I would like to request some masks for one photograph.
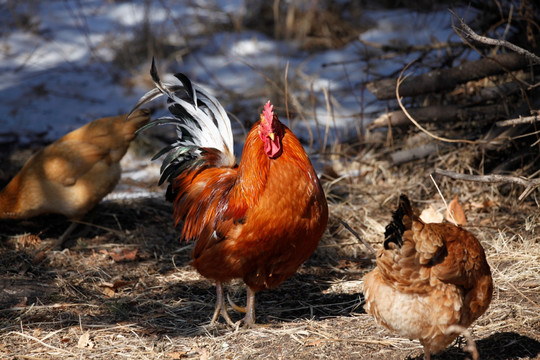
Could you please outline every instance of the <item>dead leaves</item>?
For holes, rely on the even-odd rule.
[[[94,348],[95,344],[90,338],[90,334],[87,330],[79,339],[77,346],[78,348],[85,349],[92,349]]]
[[[456,225],[466,225],[467,221],[465,213],[458,200],[457,194],[449,204],[446,213],[445,217],[447,221]]]
[[[445,212],[444,207],[439,201],[435,206],[431,204],[429,205],[421,212],[420,217],[425,223],[440,223],[445,220],[455,225],[464,226],[468,224],[466,213],[466,211],[483,212],[489,212],[497,205],[494,201],[487,199],[481,202],[469,201],[462,206],[458,199],[458,195],[455,195],[451,202],[450,202],[447,207]],[[474,224],[478,226],[489,225],[492,221],[489,219],[483,219],[481,220],[476,220]]]
[[[99,285],[101,287],[104,294],[109,297],[113,297],[117,292],[117,290],[129,285],[130,285],[136,282],[134,281],[130,281],[118,280],[111,283],[107,282],[103,282],[103,283]]]
[[[486,212],[497,205],[493,200],[488,199],[481,202],[471,202],[470,205],[471,208],[476,209],[480,211]]]
[[[133,249],[129,249],[124,248],[120,249],[115,249],[111,251],[107,250],[100,250],[100,252],[109,256],[116,262],[126,262],[135,261],[137,258],[138,253],[138,249],[137,248]]]
[[[173,351],[175,352],[170,352],[168,355],[170,360],[178,360],[183,358],[187,356],[188,352],[187,351],[183,351],[179,352],[180,351]]]
[[[27,233],[14,237],[14,238],[16,250],[31,249],[36,248],[40,245],[42,241],[39,235],[29,234],[31,233]]]

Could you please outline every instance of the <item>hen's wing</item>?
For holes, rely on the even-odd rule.
[[[441,260],[446,254],[444,236],[428,224],[424,224],[414,213],[409,201],[405,196],[401,196],[399,205],[393,216],[393,220],[386,228],[385,234],[384,249],[379,250],[377,261],[377,266],[382,274],[396,289],[405,293],[425,293],[431,291],[430,277],[434,275],[430,272]]]
[[[94,167],[96,163],[106,158],[109,154],[109,150],[89,143],[72,140],[68,140],[52,144],[37,155],[28,165],[41,179],[59,183],[64,186],[70,186],[75,184],[79,178],[83,176]]]
[[[477,239],[469,232],[459,227],[449,224],[426,224],[425,226],[434,232],[436,232],[445,239],[445,250],[447,254],[441,262],[433,267],[432,274],[439,280],[444,283],[452,284],[460,288],[464,289],[464,307],[462,311],[460,325],[466,327],[487,310],[492,297],[493,286],[490,268],[486,260],[486,256],[483,248]]]

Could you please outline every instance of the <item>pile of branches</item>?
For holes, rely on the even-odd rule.
[[[438,67],[422,75],[410,76],[410,68],[419,65],[410,63],[399,75],[370,82],[366,87],[380,100],[388,100],[395,108],[380,116],[368,126],[369,130],[384,128],[393,133],[405,133],[410,137],[420,132],[431,140],[415,147],[405,148],[391,154],[392,161],[396,164],[430,156],[443,145],[452,148],[474,145],[478,150],[477,169],[479,174],[502,174],[533,178],[538,178],[540,165],[540,58],[534,52],[540,48],[540,8],[535,2],[523,0],[517,8],[510,1],[505,5],[498,1],[488,4],[480,2],[476,5],[482,8],[477,19],[469,22],[471,26],[454,13],[454,29],[463,42],[459,45],[465,51],[473,51],[481,55],[478,60],[468,61],[458,55],[442,60]],[[426,57],[419,57],[419,63]]]

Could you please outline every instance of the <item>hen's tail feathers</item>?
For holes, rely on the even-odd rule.
[[[164,148],[155,155],[152,161],[166,154],[161,167],[161,174],[160,185],[167,179],[171,180],[188,168],[200,166],[206,162],[204,148],[213,148],[219,150],[219,156],[213,165],[231,167],[235,165],[235,158],[233,152],[233,139],[230,120],[227,115],[225,110],[217,99],[197,85],[192,83],[187,76],[181,73],[174,74],[176,85],[162,82],[157,71],[153,58],[150,74],[156,87],[145,94],[136,104],[131,113],[141,106],[163,95],[167,96],[168,109],[172,116],[164,116],[154,120],[139,129],[140,132],[157,125],[175,125],[178,137],[175,142]]]
[[[385,234],[384,249],[390,249],[390,243],[396,244],[400,248],[404,242],[402,237],[405,230],[410,229],[412,219],[414,215],[412,207],[409,200],[407,196],[402,194],[400,196],[398,208],[396,210],[393,214],[392,221],[386,226],[385,230]]]

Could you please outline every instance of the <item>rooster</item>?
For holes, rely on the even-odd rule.
[[[167,153],[163,161],[161,182],[168,180],[167,198],[173,202],[175,224],[180,230],[181,239],[195,242],[192,252],[192,264],[201,275],[215,281],[217,298],[211,326],[221,315],[230,326],[234,325],[227,312],[222,284],[237,278],[242,279],[247,286],[246,314],[240,322],[249,327],[255,324],[255,292],[275,288],[295,273],[297,269],[316,249],[327,224],[328,208],[324,193],[316,173],[302,145],[291,131],[279,121],[270,102],[266,103],[259,120],[247,135],[240,163],[236,164],[230,120],[218,100],[180,73],[174,75],[178,84],[163,84],[152,61],[151,75],[156,87],[141,98],[134,109],[162,95],[167,96],[171,116],[160,118],[149,123],[145,128],[160,124],[173,124],[176,128],[178,140],[155,155],[154,160]]]
[[[55,241],[54,246],[60,246],[77,225],[77,221],[100,202],[102,198],[112,191],[120,179],[121,169],[119,162],[125,154],[138,129],[150,120],[150,111],[141,109],[126,119],[126,115],[97,119],[65,135],[33,155],[16,175],[0,193],[0,219],[24,219],[44,214],[61,214],[74,221],[60,237]]]
[[[487,310],[491,300],[493,288],[491,273],[481,244],[471,233],[455,225],[444,223],[425,223],[414,214],[407,196],[401,195],[398,208],[394,213],[392,222],[386,227],[384,246],[378,251],[376,268],[364,277],[365,310],[381,324],[404,337],[418,339],[423,346],[425,359],[430,360],[430,353],[438,353],[445,349],[458,335],[450,328],[466,328]]]

